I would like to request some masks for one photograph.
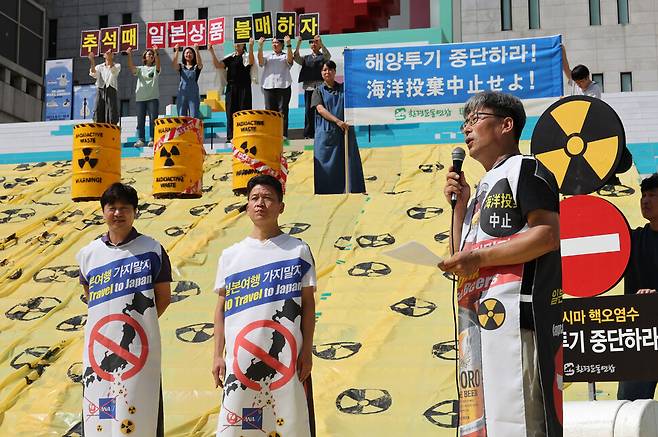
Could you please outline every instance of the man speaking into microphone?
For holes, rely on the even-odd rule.
[[[520,99],[510,95],[488,91],[472,96],[465,105],[462,129],[469,155],[483,166],[486,171],[473,196],[463,172],[457,172],[453,165],[447,175],[444,195],[454,208],[451,235],[451,257],[440,263],[439,269],[457,275],[459,375],[458,384],[460,403],[460,436],[465,437],[562,437],[561,276],[558,186],[553,175],[534,157],[521,155],[518,143],[527,117]]]

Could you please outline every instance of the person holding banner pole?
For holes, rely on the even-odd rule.
[[[144,147],[145,143],[145,123],[147,113],[149,118],[150,133],[148,147],[153,147],[154,143],[155,120],[158,116],[159,104],[159,90],[158,79],[161,69],[160,60],[157,45],[150,49],[145,50],[142,56],[143,66],[135,67],[132,58],[132,48],[127,48],[127,59],[129,69],[133,75],[137,77],[135,95],[137,110],[137,123],[138,141],[133,145],[136,147]]]
[[[329,60],[324,62],[322,69],[323,83],[318,85],[314,90],[311,101],[311,107],[316,110],[315,123],[314,154],[314,185],[316,194],[337,194],[346,192],[357,193],[366,193],[362,165],[354,128],[344,121],[344,85],[335,81],[336,69],[336,63]]]
[[[263,68],[262,80],[261,80],[266,109],[277,111],[283,114],[284,120],[284,126],[283,131],[284,139],[287,139],[288,133],[288,120],[289,104],[291,96],[291,87],[292,81],[290,70],[293,63],[293,54],[290,36],[286,35],[283,42],[286,44],[286,51],[284,54],[281,40],[274,38],[272,40],[272,46],[273,52],[267,56],[263,56],[263,47],[265,38],[261,37],[258,41],[258,58],[259,66]]]
[[[209,49],[215,68],[226,70],[226,83],[225,96],[227,127],[227,142],[231,142],[233,130],[233,114],[239,111],[252,109],[251,76],[251,69],[255,62],[253,50],[254,40],[250,37],[248,56],[245,60],[245,44],[241,43],[235,45],[235,52],[226,57],[220,61],[216,56],[213,45],[210,45]]]
[[[177,43],[174,48],[174,56],[172,62],[174,69],[179,72],[180,78],[176,103],[178,116],[188,116],[196,118],[201,118],[200,107],[200,99],[198,81],[203,65],[198,45],[193,48],[187,46],[183,51],[183,58],[182,63],[178,63],[178,57],[180,50]]]
[[[311,106],[311,100],[314,89],[317,85],[322,83],[322,67],[324,62],[331,59],[331,54],[323,44],[319,35],[317,35],[309,42],[311,49],[311,53],[302,57],[299,52],[302,41],[300,37],[297,41],[297,45],[293,55],[295,62],[301,66],[298,82],[302,82],[304,91],[305,111],[304,138],[314,138],[315,111]]]
[[[470,155],[484,167],[486,173],[477,186],[475,195],[469,201],[471,190],[463,174],[449,168],[443,193],[449,204],[455,195],[451,245],[453,255],[437,265],[441,270],[458,276],[458,343],[459,358],[458,387],[460,406],[460,433],[471,436],[555,437],[562,435],[561,369],[557,363],[562,363],[562,299],[551,299],[562,292],[558,185],[552,173],[532,156],[521,155],[518,144],[526,119],[524,106],[516,96],[486,90],[473,96],[465,104],[462,130]]]
[[[653,294],[658,290],[658,173],[654,173],[649,177],[643,179],[640,185],[641,193],[640,203],[642,216],[646,219],[648,223],[631,231],[631,252],[629,262],[624,275],[624,294]],[[617,399],[633,401],[640,399],[654,399],[657,381],[621,381],[618,386]]]
[[[95,65],[95,57],[93,53],[89,53],[88,57],[90,62],[89,76],[96,78],[97,94],[93,116],[94,123],[110,123],[118,125],[119,121],[118,91],[118,78],[121,68],[121,64],[113,62],[113,52],[109,48],[103,55],[104,59],[104,63],[99,65]]]

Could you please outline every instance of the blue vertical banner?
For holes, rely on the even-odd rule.
[[[460,109],[468,98],[481,91],[492,90],[513,94],[523,100],[555,98],[562,94],[561,35],[548,37],[435,45],[346,49],[344,53],[346,95],[345,100],[346,118],[354,124],[383,124],[452,121],[461,119]]]
[[[73,110],[73,120],[88,119],[92,119],[95,104],[97,89],[96,84],[91,84],[89,85],[80,85],[74,87]]]
[[[61,59],[59,60],[47,60],[45,67],[45,102],[44,121],[61,120],[71,120],[72,96],[72,91],[73,59]]]

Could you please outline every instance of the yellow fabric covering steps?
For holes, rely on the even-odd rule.
[[[280,220],[284,230],[307,241],[314,252],[319,279],[313,379],[318,436],[454,436],[454,361],[451,282],[435,269],[404,264],[383,255],[383,251],[413,238],[424,243],[441,256],[446,256],[450,208],[441,195],[446,170],[451,164],[452,145],[427,145],[362,150],[368,195],[313,196],[313,152],[289,152],[290,171],[285,213]],[[0,166],[0,427],[0,435],[35,436],[77,435],[81,420],[83,326],[86,313],[74,255],[83,246],[106,230],[96,202],[75,204],[70,201],[70,163],[58,163]],[[208,155],[205,164],[203,198],[191,200],[154,199],[151,195],[152,161],[145,158],[125,159],[122,163],[123,181],[134,185],[142,195],[137,230],[157,238],[169,252],[174,267],[173,302],[160,321],[163,350],[163,387],[167,436],[214,436],[221,391],[214,389],[211,375],[212,323],[216,296],[212,291],[218,256],[223,248],[243,238],[252,226],[247,216],[237,210],[245,201],[231,192],[231,160],[229,155]],[[622,182],[636,192],[625,189],[608,198],[625,212],[633,226],[640,225],[638,176],[633,170],[622,176]],[[484,173],[478,163],[468,158],[463,165],[471,185]],[[586,397],[585,385],[571,385],[564,394],[567,401]]]
[[[213,112],[225,112],[225,103],[222,99],[219,90],[208,90],[206,94],[206,99],[203,100],[203,103],[207,104],[211,108]]]

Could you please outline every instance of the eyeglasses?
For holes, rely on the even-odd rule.
[[[488,118],[484,116],[504,118],[505,116],[499,114],[484,112],[474,112],[469,118],[464,121],[460,127],[460,130],[463,134],[467,127],[471,127],[478,123],[480,120]]]

